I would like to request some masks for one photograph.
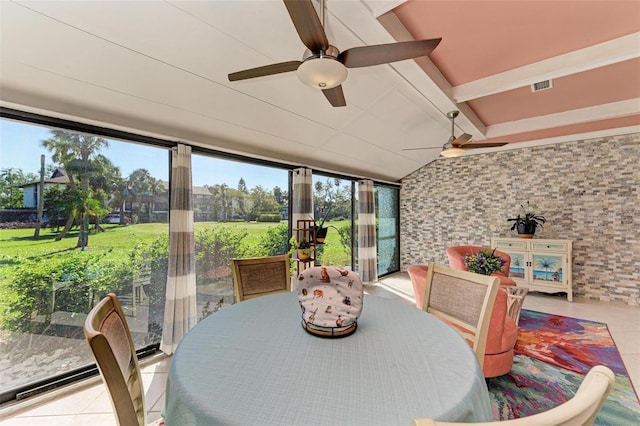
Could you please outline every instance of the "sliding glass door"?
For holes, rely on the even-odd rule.
[[[377,230],[378,275],[380,276],[399,271],[399,189],[391,186],[375,185],[375,195]]]
[[[108,291],[119,294],[137,349],[158,344],[161,336],[166,267],[162,268],[167,256],[168,222],[168,180],[169,158],[167,149],[106,138],[98,135],[43,127],[1,119],[0,165],[0,402],[15,398],[23,389],[54,376],[63,376],[93,362],[82,329],[86,314]]]

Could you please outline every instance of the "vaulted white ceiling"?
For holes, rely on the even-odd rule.
[[[294,72],[229,83],[227,73],[273,63],[301,59],[305,49],[281,1],[6,1],[0,1],[0,105],[95,124],[246,155],[394,182],[439,156],[439,149],[451,135],[447,111],[461,110],[455,134],[471,133],[476,141],[500,139],[511,143],[502,149],[640,131],[640,1],[541,2],[501,1],[496,2],[328,0],[326,30],[329,40],[340,49],[418,38],[444,38],[430,57],[350,70],[343,87],[348,106],[333,109],[321,93],[301,83]],[[532,94],[528,84],[553,77],[553,89]],[[533,2],[550,8],[534,14]],[[404,151],[417,146],[434,149]],[[564,2],[566,7],[548,6]]]

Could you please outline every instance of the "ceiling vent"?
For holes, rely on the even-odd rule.
[[[537,92],[545,90],[550,89],[553,87],[552,82],[552,80],[543,80],[545,81],[537,82],[532,84],[531,87],[532,92]]]

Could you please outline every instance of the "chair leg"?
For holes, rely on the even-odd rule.
[[[525,295],[526,295],[529,289],[524,287],[506,286],[501,287],[507,292],[507,314],[515,323],[517,327],[521,311]]]

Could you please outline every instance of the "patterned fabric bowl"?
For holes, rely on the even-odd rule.
[[[310,333],[321,337],[342,337],[352,334],[357,329],[357,320],[361,313],[363,305],[363,285],[358,274],[345,268],[329,266],[307,268],[298,275],[297,289],[299,301],[302,311],[302,327]]]

